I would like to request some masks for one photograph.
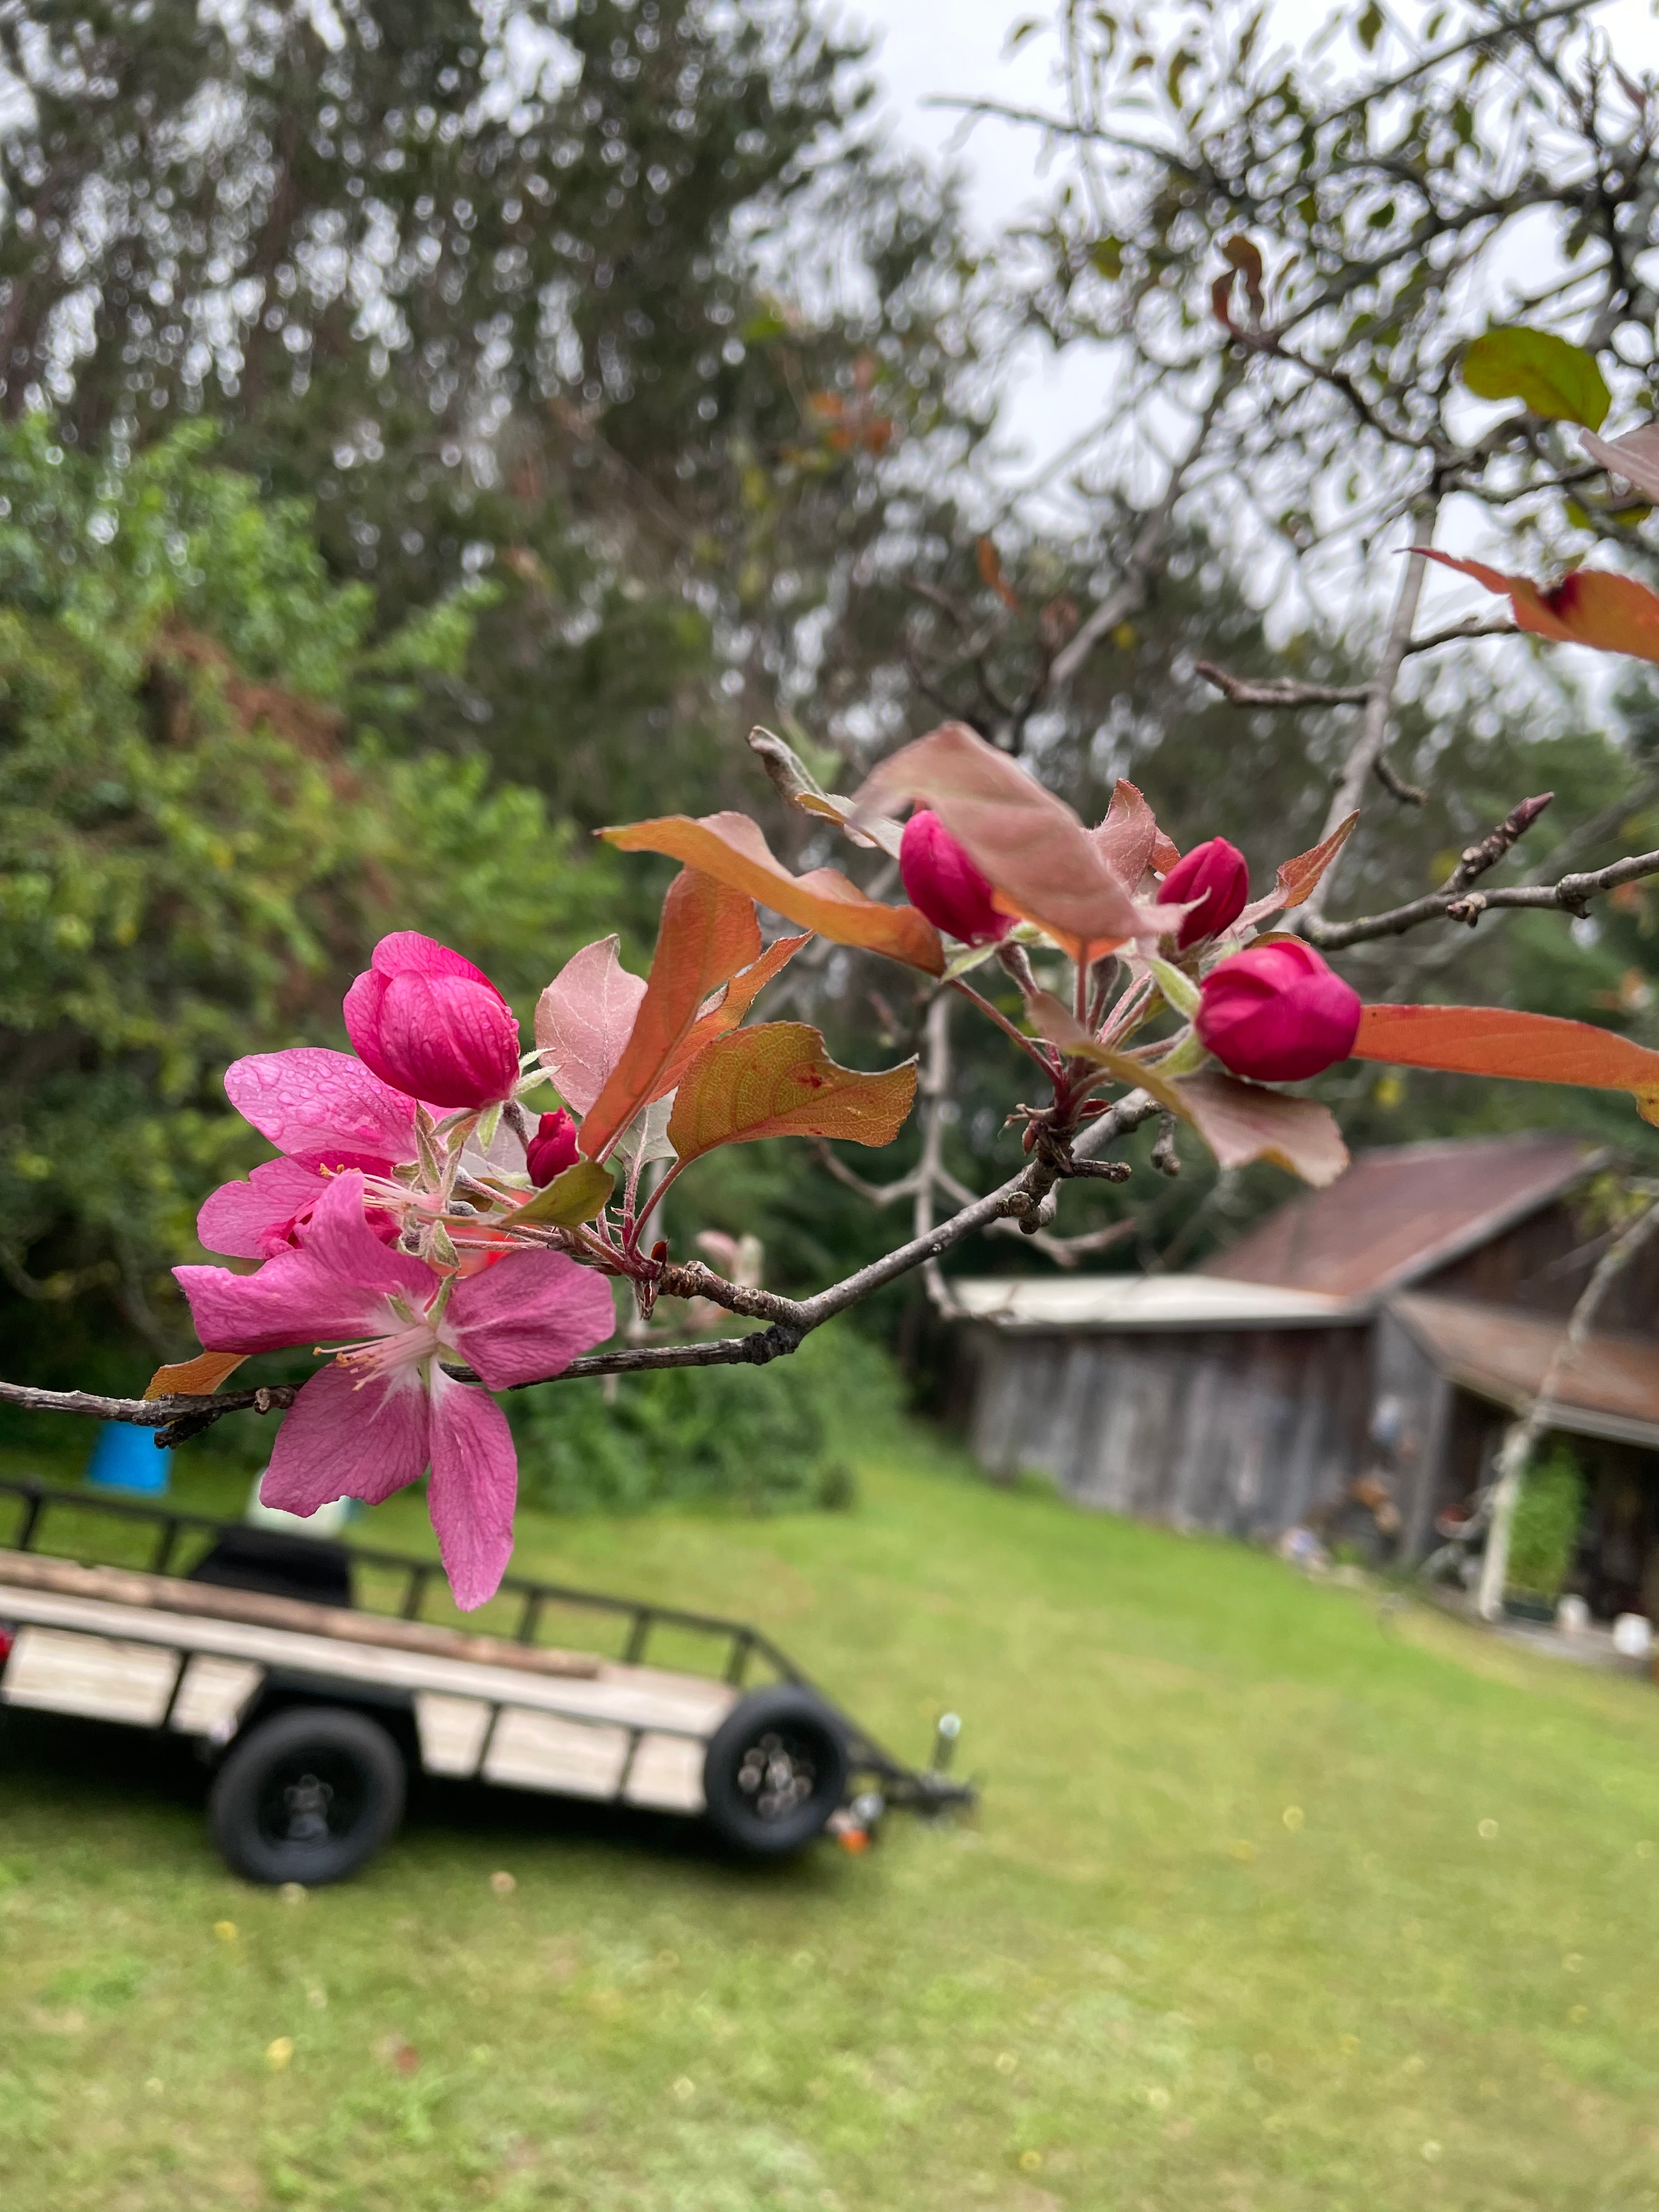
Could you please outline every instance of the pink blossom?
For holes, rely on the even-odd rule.
[[[319,1151],[287,1156],[255,1166],[247,1180],[228,1182],[212,1194],[198,1213],[197,1235],[204,1249],[231,1256],[264,1260],[298,1243],[328,1187],[328,1179],[349,1170],[380,1178],[389,1175],[392,1163],[368,1155],[337,1151]],[[391,1213],[372,1210],[367,1217],[376,1235],[387,1243],[396,1236],[397,1224]]]
[[[993,903],[993,885],[933,811],[924,808],[913,814],[902,836],[899,860],[902,879],[911,902],[938,928],[970,946],[999,942],[1014,926],[1014,917],[1000,913]]]
[[[1156,897],[1160,904],[1190,902],[1192,909],[1182,917],[1176,935],[1176,945],[1181,951],[1219,934],[1238,919],[1249,900],[1249,870],[1243,854],[1225,838],[1217,836],[1197,846],[1175,864],[1160,885]]]
[[[395,1089],[444,1109],[489,1108],[510,1097],[519,1074],[520,1045],[517,1021],[503,997],[485,975],[462,956],[416,933],[399,933],[383,938],[374,949],[370,969],[358,975],[346,995],[343,1012],[350,1041],[368,1066]]]
[[[558,1253],[517,1250],[468,1279],[441,1276],[423,1262],[382,1243],[365,1220],[363,1176],[350,1170],[330,1180],[312,1212],[302,1245],[283,1250],[248,1277],[205,1265],[175,1269],[204,1347],[254,1353],[332,1338],[348,1341],[302,1388],[283,1422],[260,1494],[264,1503],[305,1516],[343,1495],[378,1502],[431,1469],[428,1509],[457,1604],[470,1611],[494,1595],[510,1555],[518,1466],[508,1422],[487,1392],[551,1376],[612,1334],[615,1311],[604,1279]],[[459,1383],[443,1371],[442,1359],[471,1366],[486,1389]]]
[[[541,1115],[536,1133],[526,1148],[527,1170],[532,1184],[543,1188],[576,1162],[578,1152],[576,1125],[568,1113],[562,1109]]]
[[[1357,1036],[1362,1008],[1358,995],[1302,939],[1286,938],[1255,944],[1224,960],[1202,980],[1195,1029],[1201,1042],[1233,1072],[1264,1081],[1292,1081],[1311,1076],[1348,1056]]]
[[[390,1087],[351,1054],[321,1048],[299,1048],[239,1059],[226,1071],[226,1093],[240,1115],[288,1157],[263,1164],[246,1179],[226,1183],[210,1195],[198,1215],[198,1237],[205,1249],[234,1257],[267,1258],[295,1241],[323,1193],[325,1176],[347,1168],[386,1179],[395,1165],[416,1158],[415,1101]],[[391,1217],[370,1216],[379,1235],[390,1235]]]

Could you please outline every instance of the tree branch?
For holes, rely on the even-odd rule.
[[[1599,871],[1565,875],[1553,885],[1506,885],[1487,892],[1449,893],[1444,889],[1385,913],[1346,923],[1304,925],[1304,933],[1311,943],[1324,950],[1335,950],[1391,935],[1400,935],[1427,921],[1446,918],[1474,926],[1484,911],[1503,909],[1560,910],[1583,919],[1589,901],[1624,884],[1659,874],[1659,851],[1627,857]]]

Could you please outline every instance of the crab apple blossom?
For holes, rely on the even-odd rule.
[[[295,1242],[324,1192],[326,1176],[352,1169],[385,1182],[398,1166],[417,1158],[415,1100],[388,1086],[353,1055],[317,1048],[297,1048],[239,1059],[226,1072],[223,1087],[239,1113],[286,1156],[256,1167],[248,1178],[223,1184],[210,1196],[198,1212],[196,1231],[204,1249],[232,1257],[267,1258]],[[369,1218],[377,1232],[389,1238],[395,1232],[392,1216],[376,1212]]]
[[[1220,963],[1202,981],[1195,1026],[1200,1041],[1234,1073],[1266,1082],[1293,1081],[1312,1076],[1350,1055],[1358,1034],[1363,1006],[1357,993],[1331,969],[1317,951],[1299,939],[1282,938],[1253,945]]]
[[[301,1242],[304,1231],[329,1187],[329,1178],[350,1170],[382,1179],[391,1175],[392,1163],[367,1155],[335,1150],[289,1155],[255,1166],[247,1179],[222,1184],[204,1204],[197,1218],[197,1235],[204,1249],[233,1257],[265,1259]],[[368,1212],[369,1225],[383,1241],[391,1242],[398,1231],[394,1215],[377,1209]]]
[[[1000,941],[1014,926],[1014,918],[998,910],[994,903],[992,884],[933,811],[923,809],[912,815],[902,836],[899,859],[901,876],[910,902],[937,927],[967,945],[978,946]]]
[[[526,1147],[526,1167],[532,1184],[544,1188],[575,1162],[579,1154],[576,1125],[570,1115],[562,1109],[541,1115],[537,1129]]]
[[[520,1042],[517,1021],[503,997],[483,973],[459,954],[416,933],[404,932],[384,937],[374,948],[370,968],[356,978],[343,1000],[343,1016],[351,1042],[368,1068],[397,1090],[443,1109],[486,1109],[511,1097],[519,1075]]]
[[[511,1553],[518,1466],[509,1425],[487,1392],[554,1376],[614,1333],[614,1307],[605,1279],[561,1254],[520,1249],[466,1276],[442,1273],[380,1240],[365,1217],[365,1178],[349,1170],[329,1181],[296,1246],[281,1251],[250,1276],[200,1265],[175,1269],[204,1347],[249,1354],[311,1343],[319,1337],[348,1340],[299,1392],[278,1432],[261,1492],[264,1503],[304,1516],[344,1495],[376,1503],[431,1470],[428,1506],[457,1604],[470,1611],[495,1594]],[[472,1368],[485,1389],[459,1382],[444,1371],[443,1359]]]
[[[1244,855],[1224,837],[1216,836],[1194,848],[1169,871],[1157,893],[1158,903],[1188,903],[1191,908],[1182,919],[1175,940],[1181,951],[1221,933],[1238,919],[1249,900],[1249,872]]]

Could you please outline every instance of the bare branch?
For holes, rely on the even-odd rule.
[[[1405,649],[1407,657],[1437,649],[1449,644],[1487,637],[1520,635],[1519,626],[1512,621],[1503,619],[1486,619],[1473,617],[1410,641]]]
[[[1659,851],[1627,857],[1599,871],[1565,875],[1554,884],[1503,886],[1485,893],[1475,891],[1453,895],[1443,890],[1388,912],[1345,923],[1305,925],[1304,932],[1310,942],[1325,950],[1336,950],[1390,935],[1400,935],[1427,921],[1448,918],[1474,926],[1484,911],[1503,909],[1560,910],[1582,919],[1589,900],[1626,884],[1659,874]]]
[[[1310,707],[1364,704],[1370,699],[1372,687],[1368,684],[1345,685],[1323,684],[1276,678],[1258,679],[1237,677],[1207,661],[1198,661],[1194,672],[1221,691],[1233,705],[1246,708],[1292,709]]]
[[[1371,681],[1362,728],[1349,753],[1328,811],[1322,835],[1328,836],[1346,817],[1358,809],[1388,739],[1395,686],[1413,630],[1426,566],[1425,554],[1432,540],[1438,500],[1431,494],[1416,508],[1413,540],[1388,631]],[[1340,855],[1324,874],[1304,908],[1304,932],[1310,936],[1321,920],[1335,880]]]
[[[1407,782],[1392,765],[1386,752],[1379,753],[1373,765],[1373,771],[1377,780],[1390,794],[1403,804],[1419,806],[1426,805],[1429,794],[1421,787]]]
[[[1232,366],[1219,378],[1184,454],[1172,465],[1162,499],[1144,518],[1127,560],[1122,580],[1080,625],[1066,646],[1055,655],[1049,673],[1053,686],[1058,690],[1069,684],[1098,643],[1144,605],[1152,575],[1165,548],[1176,507],[1186,487],[1187,477],[1200,458],[1218,415],[1238,380],[1239,370]]]

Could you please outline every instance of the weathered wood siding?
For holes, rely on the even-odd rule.
[[[972,1332],[975,1380],[969,1439],[980,1462],[994,1474],[1044,1471],[1081,1504],[1240,1535],[1286,1528],[1362,1470],[1370,1401],[1369,1330],[1355,1328],[1146,1333],[1010,1331],[980,1326]]]

